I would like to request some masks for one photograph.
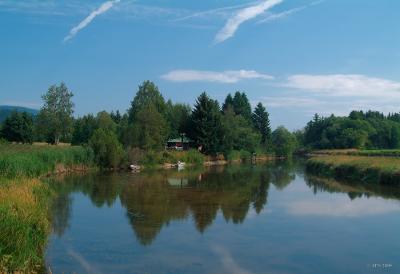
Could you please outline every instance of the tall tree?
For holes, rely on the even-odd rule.
[[[265,145],[270,144],[271,138],[271,130],[270,125],[269,114],[264,107],[261,102],[259,102],[254,110],[253,115],[252,113],[252,118],[254,126],[261,135],[261,143]]]
[[[79,145],[88,143],[89,140],[92,136],[94,132],[98,127],[98,123],[96,119],[92,114],[88,114],[76,119],[74,122],[74,127],[71,144],[75,145]]]
[[[132,127],[128,128],[129,131],[132,135],[133,141],[133,145],[147,150],[154,149],[160,149],[164,147],[167,135],[168,134],[167,127],[165,120],[161,114],[157,110],[153,104],[149,104],[145,107],[141,107],[139,111],[136,115],[135,121]]]
[[[165,101],[158,88],[153,82],[149,81],[144,81],[140,86],[132,102],[131,103],[131,107],[128,111],[129,115],[129,121],[132,122],[134,121],[137,114],[143,107],[148,107],[149,104],[153,104],[158,112],[164,116],[166,108]]]
[[[229,108],[233,108],[233,98],[231,94],[228,94],[224,102],[222,107],[222,111],[224,112]]]
[[[272,142],[274,146],[274,149],[276,156],[281,156],[286,157],[291,156],[294,151],[296,147],[296,140],[294,135],[285,128],[283,126],[279,126],[272,134]]]
[[[224,113],[222,117],[223,135],[223,143],[224,153],[226,154],[233,150],[245,150],[250,152],[254,152],[256,148],[260,141],[260,134],[254,131],[251,125],[240,115],[236,115],[230,106]]]
[[[33,119],[32,115],[25,112],[19,112],[13,111],[7,119],[3,123],[2,127],[1,132],[2,137],[11,142],[32,143],[33,141]]]
[[[44,102],[44,106],[42,108],[38,117],[38,119],[42,119],[42,125],[45,125],[45,128],[51,142],[57,145],[60,141],[61,138],[67,138],[71,135],[73,128],[73,116],[72,118],[74,104],[71,100],[73,93],[68,90],[67,86],[63,82],[59,86],[53,85],[49,88],[46,94],[42,96]]]
[[[203,152],[207,153],[214,154],[221,151],[222,139],[222,128],[220,108],[218,102],[215,100],[210,99],[208,95],[204,91],[197,99],[194,109],[191,116],[191,128],[190,137],[195,140],[197,144],[203,148]]]
[[[173,104],[169,99],[166,105],[166,117],[169,124],[169,130],[170,128],[169,137],[176,137],[180,136],[181,133],[187,133],[188,129],[188,125],[191,113],[191,109],[189,105],[177,103],[178,104]]]
[[[241,93],[238,91],[234,94],[233,101],[232,100],[233,108],[234,110],[237,115],[241,115],[244,118],[249,122],[251,122],[252,117],[252,113],[251,106],[246,94],[244,93],[245,92]]]

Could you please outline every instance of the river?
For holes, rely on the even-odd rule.
[[[400,273],[400,190],[396,188],[347,184],[319,178],[306,173],[302,162],[297,160],[258,165],[237,165],[164,171],[148,171],[140,173],[97,173],[53,178],[50,183],[56,194],[51,207],[52,231],[46,253],[46,265],[54,273],[230,273],[239,274],[262,273],[325,273]]]

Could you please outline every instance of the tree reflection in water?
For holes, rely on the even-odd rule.
[[[52,178],[50,184],[56,192],[51,213],[53,220],[53,232],[60,237],[68,227],[71,214],[73,193],[81,193],[87,196],[96,207],[113,206],[119,197],[122,206],[126,208],[126,215],[139,242],[144,245],[151,244],[163,227],[173,221],[192,218],[198,231],[202,234],[212,223],[220,211],[226,222],[237,224],[243,223],[251,207],[258,214],[266,207],[269,187],[272,182],[277,189],[283,189],[295,178],[293,164],[285,162],[263,165],[235,165],[231,166],[193,169],[187,169],[183,171],[163,171],[145,172],[137,174],[121,173],[104,174],[72,175],[61,178]]]

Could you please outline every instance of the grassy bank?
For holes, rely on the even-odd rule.
[[[372,156],[391,157],[400,157],[400,150],[395,149],[379,150],[369,150],[347,149],[338,149],[336,150],[317,150],[312,152],[311,154],[314,155],[339,155],[360,156]]]
[[[50,229],[50,222],[48,218],[48,207],[51,194],[47,186],[36,179],[21,179],[23,180],[2,181],[0,188],[0,273],[11,273],[17,271],[24,272],[30,272],[37,271],[43,267],[44,263],[43,258],[43,254]]]
[[[128,156],[129,160],[129,164],[131,163],[141,165],[145,167],[155,167],[162,166],[166,164],[175,164],[179,161],[184,162],[188,164],[198,165],[202,165],[206,160],[206,156],[205,156],[196,150],[182,151],[174,151],[132,151],[132,156]]]
[[[91,165],[93,162],[93,154],[91,149],[78,146],[48,146],[20,145],[11,144],[7,145],[0,145],[0,178],[36,178],[46,174],[55,172],[57,168],[67,169],[79,165]]]
[[[397,158],[372,156],[368,157],[364,156],[340,155],[322,155],[311,157],[307,162],[307,170],[317,175],[333,177],[340,180],[344,180],[357,181],[367,183],[376,183],[394,185],[400,184],[400,159]]]
[[[43,175],[62,170],[74,169],[78,166],[91,165],[93,161],[91,150],[81,147],[62,146],[64,147],[25,145],[9,145],[0,145],[0,273],[12,273],[18,271],[25,273],[37,271],[44,265],[43,254],[50,229],[50,221],[48,215],[48,208],[52,194],[47,185],[41,182],[38,178]]]

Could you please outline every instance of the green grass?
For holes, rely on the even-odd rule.
[[[44,264],[44,251],[50,229],[50,222],[48,214],[48,207],[50,202],[51,192],[47,186],[36,178],[53,172],[61,166],[66,169],[81,165],[87,166],[93,164],[93,154],[91,150],[83,147],[63,146],[0,144],[0,273],[8,273],[19,272],[23,273],[40,272]]]
[[[400,150],[398,149],[389,149],[371,150],[367,150],[347,149],[335,149],[331,150],[317,150],[312,152],[311,154],[318,155],[341,155],[362,156],[373,156],[392,157],[400,157]]]
[[[48,234],[50,230],[50,222],[47,215],[49,202],[51,193],[47,186],[36,179],[25,179],[16,181],[8,181],[2,180],[2,184],[0,187],[0,273],[12,273],[17,271],[27,273],[38,271],[44,264],[43,256]]]
[[[180,161],[190,164],[203,164],[205,160],[205,156],[196,150],[189,150],[187,151],[166,151],[160,152],[150,151],[146,152],[143,158],[139,163],[145,166],[152,166],[161,165],[167,163],[171,164],[175,164]]]
[[[332,176],[337,179],[341,179],[369,183],[375,183],[395,185],[400,184],[400,159],[391,157],[371,156],[368,157],[364,156],[340,155],[327,155],[323,156],[317,156],[310,158],[307,162],[307,169],[313,173],[325,176]]]
[[[24,145],[16,145],[10,144],[8,145],[0,145],[0,177],[7,178],[23,178],[21,177],[35,178],[55,171],[57,165],[61,164],[67,167],[82,164],[87,165],[91,165],[93,161],[93,154],[90,149],[78,146],[46,146]]]

